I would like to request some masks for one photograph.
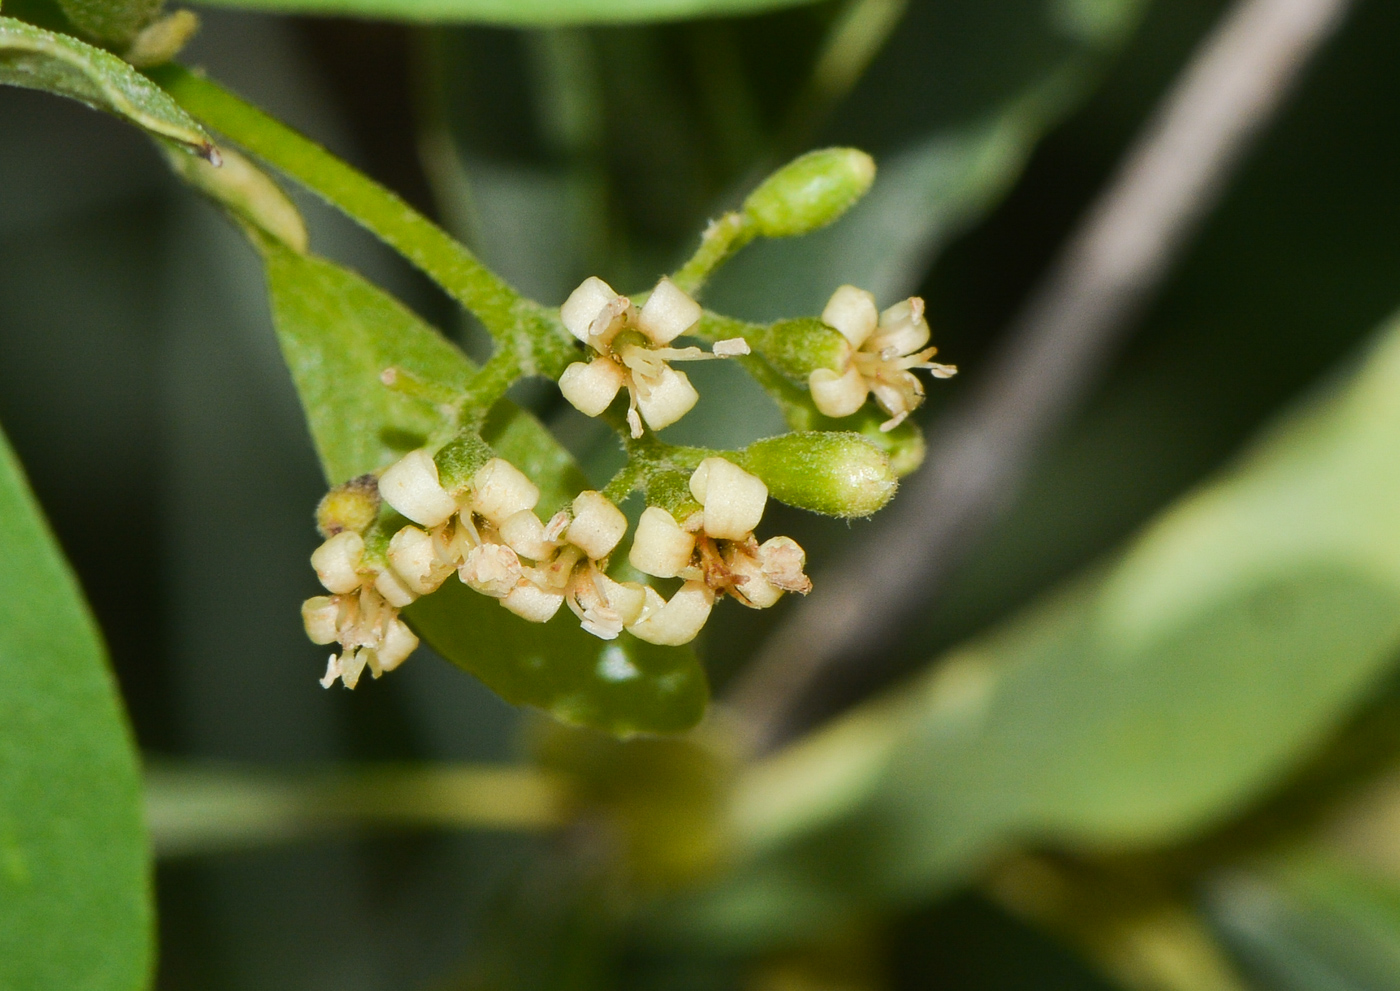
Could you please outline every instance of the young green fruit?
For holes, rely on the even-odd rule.
[[[866,153],[854,148],[830,148],[807,153],[781,168],[767,179],[748,197],[743,206],[743,213],[755,226],[762,236],[773,238],[797,236],[819,229],[838,219],[868,191],[876,171],[874,160]]]
[[[886,505],[899,485],[888,456],[868,440],[856,433],[813,431],[793,433],[756,442],[747,448],[740,463],[767,485],[773,498],[792,506],[838,517],[866,517]]]

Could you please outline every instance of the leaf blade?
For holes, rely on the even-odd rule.
[[[213,143],[203,129],[160,88],[116,56],[78,40],[7,17],[0,17],[0,83],[63,95],[117,116],[157,136],[167,138],[206,158],[215,155]]]
[[[151,965],[151,921],[149,865],[136,754],[96,627],[6,441],[0,436],[0,987],[56,991],[75,988],[128,991],[144,984]]]

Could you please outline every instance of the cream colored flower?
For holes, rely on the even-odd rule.
[[[502,519],[495,535],[502,543],[499,554],[510,555],[516,567],[499,566],[500,582],[486,592],[500,598],[504,607],[529,621],[547,622],[565,602],[580,619],[585,630],[604,639],[614,639],[627,624],[639,616],[643,605],[643,589],[637,583],[618,583],[605,574],[606,561],[627,531],[626,516],[609,500],[597,491],[584,491],[574,499],[569,509],[556,514],[547,524],[539,520],[532,507],[519,509]]]
[[[639,638],[662,644],[686,643],[701,630],[716,597],[727,594],[752,609],[772,607],[786,590],[806,594],[812,585],[803,571],[805,556],[799,544],[787,537],[775,537],[759,545],[753,533],[765,510],[769,491],[761,480],[723,458],[708,458],[700,464],[690,478],[690,490],[703,509],[681,523],[661,507],[647,507],[639,523],[628,559],[639,571],[659,578],[685,578],[685,584],[668,602],[652,589],[647,589],[643,612],[627,629]]]
[[[602,280],[591,276],[572,293],[559,312],[566,328],[596,354],[590,361],[570,364],[558,381],[562,393],[571,404],[588,416],[600,416],[624,386],[629,392],[628,422],[633,438],[642,436],[642,423],[657,431],[677,421],[695,405],[699,395],[685,374],[671,368],[669,362],[699,360],[750,353],[742,337],[716,343],[709,354],[696,347],[672,348],[667,345],[696,324],[702,314],[701,306],[663,276],[639,312],[629,299],[618,294]]]
[[[848,416],[860,409],[869,393],[874,395],[877,403],[891,418],[880,426],[882,431],[892,430],[924,401],[924,388],[911,369],[927,369],[937,378],[948,378],[957,373],[955,367],[929,361],[938,349],[927,346],[931,333],[924,316],[924,300],[913,296],[878,313],[873,294],[846,284],[835,291],[822,313],[822,320],[842,334],[854,349],[844,370],[818,369],[809,375],[809,386],[814,403],[823,414],[837,418]]]

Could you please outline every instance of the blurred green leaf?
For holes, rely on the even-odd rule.
[[[7,442],[0,436],[0,988],[30,991],[130,991],[145,984],[151,961],[151,918],[148,858],[136,754],[98,633],[73,577],[45,523]]]
[[[205,131],[163,91],[118,57],[68,36],[45,30],[7,17],[0,17],[0,83],[55,93],[118,116],[157,136],[167,138],[205,157],[215,154],[213,145]]]
[[[128,43],[160,12],[164,0],[56,0],[69,21],[83,33],[101,42],[120,45]]]
[[[867,75],[846,99],[820,138],[871,152],[880,167],[870,191],[838,224],[798,240],[755,243],[715,278],[706,300],[713,307],[762,321],[818,312],[831,292],[845,282],[871,290],[883,306],[915,289],[940,249],[993,207],[1015,183],[1038,140],[1087,94],[1105,57],[1120,44],[1144,3],[1140,0],[1106,0],[1088,5],[1052,0],[955,0],[944,4],[913,4]],[[1087,6],[1096,12],[1092,18],[1074,14]]]
[[[1392,665],[1400,638],[1400,364],[1400,326],[1392,326],[1352,380],[1287,419],[1231,472],[1163,514],[1118,560],[986,637],[952,653],[918,683],[863,708],[756,769],[740,792],[735,815],[755,859],[731,887],[699,912],[704,924],[750,931],[801,926],[865,903],[912,898],[961,880],[1009,844],[1046,839],[1073,846],[1120,846],[1174,841],[1237,813],[1288,772],[1347,716]]]
[[[1295,852],[1259,867],[1231,872],[1211,882],[1206,893],[1211,917],[1222,936],[1260,986],[1287,991],[1392,991],[1400,987],[1400,886],[1309,850]]]
[[[386,367],[398,367],[425,381],[462,390],[475,369],[459,351],[396,300],[352,272],[323,259],[297,253],[278,242],[261,238],[278,337],[307,415],[328,480],[333,484],[380,468],[452,427],[442,410],[384,387],[378,376]],[[536,706],[564,721],[617,733],[680,731],[697,723],[709,697],[705,675],[692,649],[655,647],[624,635],[606,643],[581,630],[567,610],[546,625],[529,623],[453,580],[439,590],[406,610],[406,616],[429,644],[512,703]],[[541,510],[554,510],[589,485],[574,461],[532,416],[504,401],[488,420],[482,437],[541,486]]]
[[[212,5],[279,13],[369,17],[378,19],[424,23],[475,23],[530,27],[599,23],[628,23],[750,13],[806,3],[812,0],[213,0]]]

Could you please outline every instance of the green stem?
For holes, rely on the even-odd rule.
[[[158,856],[197,854],[238,847],[261,846],[351,830],[399,828],[482,829],[537,831],[558,827],[568,819],[569,791],[559,778],[529,767],[472,765],[408,766],[376,765],[315,771],[297,771],[229,766],[156,765],[146,772],[146,808],[151,837]]]
[[[630,460],[618,471],[602,490],[604,496],[614,503],[620,503],[632,493],[642,487],[644,479],[644,474],[639,464]]]
[[[521,356],[502,347],[482,366],[458,401],[461,422],[471,422],[474,429],[479,429],[492,409],[521,374]]]
[[[173,63],[152,71],[151,77],[177,100],[188,112],[262,160],[275,167],[368,229],[424,272],[476,316],[494,336],[519,350],[523,330],[535,337],[557,339],[539,355],[547,366],[558,362],[555,353],[570,346],[570,339],[548,310],[527,299],[480,262],[466,247],[389,191],[300,134],[210,80]],[[529,352],[541,351],[537,344]]]
[[[671,278],[687,294],[695,295],[704,285],[715,269],[757,236],[757,226],[744,214],[732,211],[711,222],[702,235],[700,245],[692,256]]]

